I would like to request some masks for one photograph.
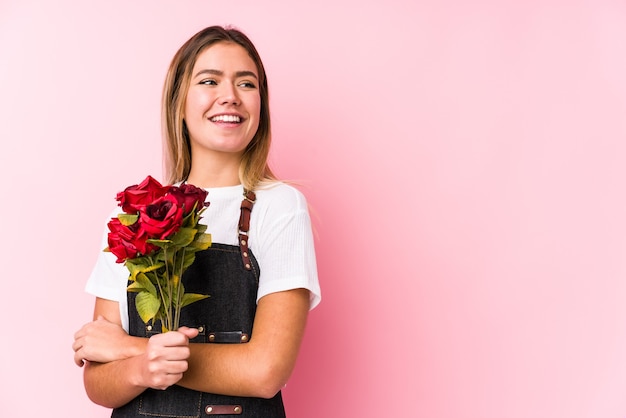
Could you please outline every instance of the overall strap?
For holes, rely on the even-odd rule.
[[[250,220],[250,214],[256,199],[255,193],[244,189],[244,198],[241,204],[241,210],[239,222],[239,241],[243,264],[246,270],[251,270],[252,267],[249,256],[248,243],[248,235]]]

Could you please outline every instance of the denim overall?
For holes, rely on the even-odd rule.
[[[206,250],[196,253],[196,259],[182,276],[186,292],[208,294],[209,298],[192,303],[181,310],[180,324],[198,329],[200,334],[189,342],[194,343],[247,343],[252,335],[252,328],[256,310],[256,300],[260,270],[256,260],[248,248],[247,235],[250,214],[255,197],[252,192],[246,192],[242,205],[239,226],[239,246],[214,244]],[[271,399],[229,396],[200,392],[174,385],[165,390],[148,389],[129,403],[113,410],[112,418],[160,417],[183,418],[221,416],[225,417],[238,415],[253,418],[285,418],[285,412],[280,392]],[[129,334],[148,338],[161,330],[160,323],[146,325],[140,318],[135,307],[136,292],[128,292],[129,324]]]

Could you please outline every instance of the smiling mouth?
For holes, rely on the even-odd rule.
[[[235,115],[216,115],[218,116],[211,117],[209,120],[212,122],[218,122],[235,123],[239,123],[241,122],[241,118],[239,116]]]

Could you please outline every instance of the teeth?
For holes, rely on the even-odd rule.
[[[213,122],[227,122],[234,123],[232,122],[238,123],[240,122],[240,118],[239,116],[231,115],[219,115],[209,119]]]

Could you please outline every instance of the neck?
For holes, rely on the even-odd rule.
[[[235,186],[240,184],[239,174],[240,158],[239,156],[235,158],[224,159],[216,158],[209,159],[205,158],[201,159],[192,159],[191,169],[188,177],[187,182],[198,187],[207,188]]]

